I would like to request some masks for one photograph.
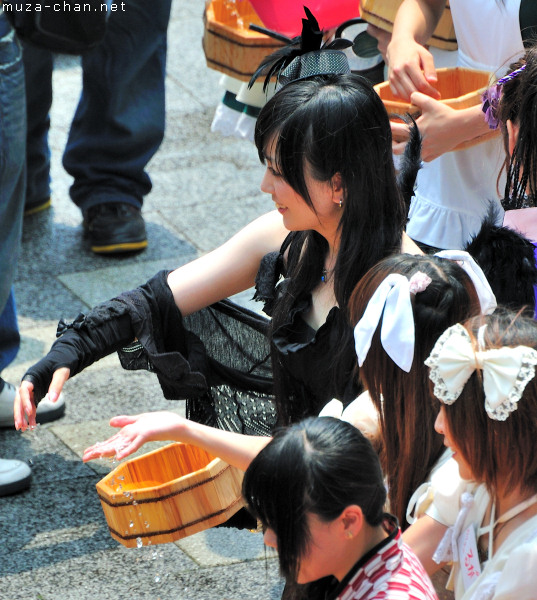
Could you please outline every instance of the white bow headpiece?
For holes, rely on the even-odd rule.
[[[485,397],[485,410],[491,419],[502,421],[506,420],[511,412],[517,409],[517,404],[530,380],[534,378],[537,361],[537,350],[526,346],[506,347],[486,350],[474,349],[471,339],[466,329],[462,325],[458,324],[447,329],[438,340],[425,363],[430,369],[430,378],[434,384],[434,394],[442,403],[450,405],[459,397],[467,381],[477,368],[483,372],[483,385]]]
[[[381,283],[371,298],[362,317],[354,329],[355,346],[359,367],[363,364],[371,345],[372,338],[382,317],[381,336],[381,342],[384,349],[393,361],[404,371],[409,372],[413,361],[415,337],[414,321],[410,295],[423,291],[431,281],[430,277],[421,272],[417,272],[410,279],[400,274],[390,274]]]
[[[435,254],[436,257],[452,260],[458,262],[461,267],[467,273],[475,287],[479,299],[482,314],[491,314],[497,306],[496,298],[484,273],[480,267],[468,252],[460,250],[444,250]]]

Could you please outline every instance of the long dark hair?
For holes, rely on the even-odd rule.
[[[386,492],[378,458],[369,441],[352,425],[334,418],[322,417],[308,419],[276,432],[272,441],[260,452],[247,469],[243,482],[243,494],[250,510],[263,525],[272,529],[276,535],[281,572],[291,584],[296,581],[301,559],[307,551],[310,540],[307,518],[308,513],[313,513],[323,521],[329,522],[337,518],[348,505],[359,505],[369,526],[376,526],[382,522]]]
[[[406,527],[406,509],[412,493],[424,482],[443,451],[443,438],[433,429],[437,412],[430,402],[430,387],[427,369],[423,364],[441,333],[449,326],[480,312],[479,300],[472,282],[464,271],[456,262],[432,256],[418,256],[401,254],[383,260],[367,272],[356,287],[351,298],[349,308],[351,321],[354,325],[361,319],[369,301],[382,281],[391,273],[398,273],[409,277],[420,270],[433,280],[424,291],[411,296],[415,327],[415,341],[414,356],[411,371],[407,373],[398,367],[383,349],[380,339],[380,324],[374,335],[370,349],[360,371],[360,376],[379,413],[381,433],[381,462],[387,477],[390,511],[398,517],[402,527]]]
[[[310,166],[314,179],[328,183],[337,172],[341,175],[344,192],[340,230],[340,245],[333,275],[335,297],[340,308],[345,311],[353,288],[368,268],[387,255],[400,251],[406,216],[406,208],[396,183],[392,157],[390,124],[387,113],[378,95],[367,80],[357,75],[324,75],[287,84],[268,101],[261,111],[256,124],[255,141],[260,159],[264,162],[268,144],[275,142],[273,149],[276,167],[290,186],[313,208],[305,177],[306,164]],[[315,231],[292,232],[286,267],[287,284],[274,309],[272,321],[274,329],[284,323],[297,299],[306,296],[319,284],[328,247],[327,241]],[[348,347],[351,333],[346,323],[339,333],[342,348]],[[326,373],[337,373],[338,356],[327,357]],[[278,407],[282,422],[290,422],[294,418],[286,414],[285,398]]]
[[[519,133],[511,157],[507,156],[506,162],[507,170],[507,178],[503,205],[506,210],[521,208],[528,206],[535,206],[537,201],[537,47],[533,46],[527,52],[524,58],[511,64],[509,68],[511,72],[526,64],[524,71],[501,86],[501,95],[497,112],[504,135],[504,142],[507,148],[506,120],[511,121],[519,126]]]

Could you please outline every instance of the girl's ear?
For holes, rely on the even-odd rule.
[[[341,174],[338,172],[331,177],[330,183],[332,190],[333,196],[332,198],[334,203],[341,205],[344,200],[344,186],[343,186]]]
[[[344,509],[340,516],[341,524],[341,529],[344,537],[350,539],[357,536],[360,532],[364,524],[365,520],[362,510],[358,505],[350,505]]]
[[[519,131],[519,125],[509,120],[506,121],[506,126],[508,138],[508,152],[511,157],[514,151],[514,148],[518,139]]]

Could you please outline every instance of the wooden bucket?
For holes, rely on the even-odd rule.
[[[482,103],[482,94],[491,83],[491,74],[486,71],[457,67],[437,69],[438,83],[434,85],[441,95],[441,102],[457,110],[468,108]],[[396,115],[403,115],[409,113],[416,119],[420,114],[420,110],[409,102],[404,102],[393,94],[388,81],[373,86],[381,98],[391,119],[398,120]],[[470,147],[499,135],[499,130],[494,130],[458,145],[454,150],[459,150]]]
[[[360,0],[361,17],[368,22],[386,31],[392,32],[395,15],[403,0]],[[429,45],[446,50],[457,50],[457,43],[449,3],[447,0],[445,9],[437,26],[428,43]]]
[[[173,542],[177,540],[225,522],[244,505],[241,491],[243,472],[202,450],[196,447],[180,443],[175,443],[124,462],[96,484],[97,490],[112,537],[127,547]]]
[[[243,81],[249,80],[263,59],[285,44],[262,33],[252,31],[248,28],[251,23],[260,26],[264,26],[257,14],[248,0],[236,0],[232,3],[225,0],[208,0],[206,4],[204,16],[204,31],[202,43],[208,67],[214,69]]]

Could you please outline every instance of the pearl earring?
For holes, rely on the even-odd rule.
[[[348,539],[352,539],[353,537],[353,535],[351,531],[349,530],[347,531],[346,532],[346,536]]]
[[[342,208],[343,202],[341,198],[339,201],[339,207]]]

